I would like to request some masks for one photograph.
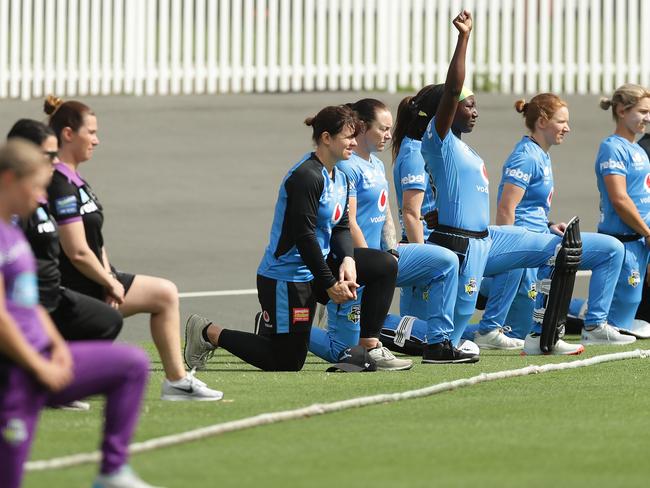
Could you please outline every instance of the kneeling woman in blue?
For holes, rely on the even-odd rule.
[[[355,149],[358,119],[348,106],[331,106],[323,109],[314,117],[309,118],[304,122],[313,128],[313,140],[317,148],[293,166],[283,180],[279,192],[269,243],[258,269],[257,284],[259,300],[262,308],[261,321],[257,335],[223,328],[202,317],[191,315],[186,326],[185,360],[190,366],[201,368],[218,345],[246,362],[265,371],[296,371],[301,369],[306,357],[316,302],[325,304],[330,300],[339,305],[356,298],[359,285],[365,286],[360,308],[360,344],[370,350],[380,347],[379,332],[390,307],[397,271],[397,262],[390,254],[372,249],[354,249],[348,221],[348,179],[335,165],[338,161],[350,159]]]
[[[460,270],[458,291],[455,308],[452,341],[458,343],[475,308],[479,284],[484,275],[489,276],[515,268],[542,266],[550,262],[561,245],[561,238],[555,235],[530,232],[516,226],[494,226],[489,228],[489,182],[485,165],[476,152],[461,140],[461,134],[473,131],[478,115],[475,97],[463,89],[466,51],[472,24],[470,13],[464,11],[453,20],[459,36],[444,85],[437,85],[416,96],[415,105],[423,117],[432,117],[422,141],[422,154],[437,191],[438,225],[429,237],[429,241],[455,251],[459,257]],[[553,349],[555,354],[577,354],[585,349],[580,345],[571,345],[559,340]],[[533,346],[526,352],[541,354],[539,336],[530,338]]]
[[[517,225],[533,232],[562,234],[567,225],[549,223],[548,216],[554,192],[552,164],[548,152],[551,146],[561,144],[569,130],[569,112],[566,103],[554,94],[544,93],[533,97],[529,103],[519,99],[515,104],[515,109],[524,116],[526,128],[531,132],[519,141],[504,164],[498,197],[497,225]],[[536,292],[537,268],[510,270],[491,279],[487,305],[474,340],[481,348],[496,349],[515,349],[531,330]],[[620,272],[624,252],[623,245],[614,238],[600,234],[582,232],[583,247],[580,269],[592,271],[589,289],[589,311],[585,319],[585,328],[582,339],[582,343],[625,344],[635,341],[632,337],[622,335],[607,323],[607,319],[617,277]],[[501,331],[504,323],[511,327],[514,338],[507,338]],[[532,330],[538,333],[542,330],[536,325]]]
[[[643,133],[650,122],[650,91],[638,85],[626,84],[617,89],[611,99],[603,99],[600,105],[605,111],[611,107],[617,130],[601,142],[595,164],[595,169],[600,197],[601,215],[597,231],[611,235],[622,241],[625,248],[625,257],[615,290],[609,314],[609,322],[623,331],[644,338],[650,335],[647,325],[642,321],[634,321],[635,313],[640,302],[648,261],[650,242],[650,164],[648,156],[635,140],[637,135]]]
[[[441,343],[448,340],[453,326],[452,320],[458,269],[458,260],[454,253],[443,248],[421,244],[406,244],[397,246],[395,230],[388,200],[388,186],[382,161],[372,153],[383,150],[391,137],[392,117],[390,111],[382,102],[372,99],[363,99],[351,105],[361,122],[362,128],[357,138],[358,145],[350,160],[338,162],[337,167],[348,176],[350,190],[349,211],[350,228],[354,246],[358,248],[382,249],[393,254],[398,262],[397,287],[421,286],[431,289],[427,302],[427,339],[432,343]],[[313,328],[310,343],[310,351],[331,361],[335,361],[343,348],[356,344],[355,337],[358,333],[357,316],[353,311],[354,301],[339,305],[329,302],[328,307],[328,330]],[[408,369],[412,364],[411,360],[397,359],[385,347],[371,351],[379,369],[391,370]],[[473,356],[451,357],[451,349],[446,349],[445,362],[472,362],[478,359]]]

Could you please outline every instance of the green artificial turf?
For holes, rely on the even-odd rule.
[[[203,486],[234,487],[282,487],[385,486],[389,487],[504,486],[647,486],[650,418],[650,360],[635,359],[585,368],[496,381],[425,398],[375,406],[265,426],[133,456],[131,464],[148,482],[169,488]],[[156,361],[135,442],[258,414],[378,393],[404,391],[486,372],[520,368],[530,364],[566,361],[637,348],[650,349],[650,341],[642,341],[627,347],[590,347],[579,357],[521,357],[515,352],[483,352],[479,363],[472,365],[422,365],[417,361],[412,371],[365,374],[326,374],[325,363],[311,355],[301,373],[260,373],[220,350],[206,370],[198,375],[205,383],[226,393],[223,402],[163,402],[158,399],[162,373]],[[99,445],[102,399],[93,399],[91,412],[46,411],[42,416],[31,458],[40,459],[93,450]],[[26,474],[25,488],[89,487],[97,466],[82,467]],[[145,345],[155,359],[151,345]]]

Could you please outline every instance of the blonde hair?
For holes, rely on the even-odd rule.
[[[0,148],[0,174],[6,171],[12,171],[19,179],[33,174],[39,167],[48,165],[49,163],[38,146],[31,142],[21,138],[13,138]]]
[[[615,121],[619,119],[616,112],[618,106],[622,106],[625,111],[635,106],[641,99],[650,97],[650,91],[642,86],[634,84],[625,84],[617,88],[611,98],[601,98],[599,104],[600,108],[604,110],[612,109],[612,116]]]
[[[535,96],[528,102],[523,99],[515,100],[514,107],[517,112],[523,114],[526,126],[532,133],[535,129],[535,124],[540,117],[546,120],[550,120],[557,111],[563,107],[567,107],[567,103],[555,94],[551,93],[543,93]]]

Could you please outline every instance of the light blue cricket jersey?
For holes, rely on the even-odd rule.
[[[393,169],[393,174],[397,200],[399,208],[399,219],[402,230],[402,239],[407,240],[401,209],[403,204],[403,193],[408,190],[419,190],[424,192],[424,196],[421,208],[421,215],[423,216],[435,209],[436,202],[431,179],[425,168],[425,163],[421,151],[422,142],[420,141],[405,137],[401,143],[398,155],[395,161]],[[423,222],[423,230],[425,242],[432,230]]]
[[[502,177],[498,192],[498,200],[501,199],[504,184],[509,183],[522,188],[525,192],[521,201],[515,209],[515,225],[522,226],[530,230],[538,232],[548,232],[548,215],[552,201],[554,189],[554,185],[551,160],[548,154],[528,136],[524,136],[516,145],[513,151],[503,165]]]
[[[596,158],[595,167],[598,188],[600,193],[600,219],[597,231],[609,234],[632,234],[636,232],[622,221],[616,212],[609,198],[603,177],[607,175],[620,175],[626,177],[627,193],[638,209],[639,213],[646,223],[650,223],[650,164],[648,156],[639,144],[631,142],[617,135],[610,135],[601,144]]]
[[[439,224],[477,232],[485,231],[489,224],[489,182],[485,164],[475,151],[449,130],[442,141],[435,129],[435,116],[429,124],[423,138],[421,151],[428,171],[431,174],[436,191],[437,207],[439,211]]]
[[[370,249],[381,249],[381,241],[382,231],[386,218],[386,212],[388,205],[388,187],[383,162],[372,153],[368,162],[354,153],[349,160],[337,162],[336,167],[346,175],[349,183],[349,197],[356,197],[357,203],[356,220]]]

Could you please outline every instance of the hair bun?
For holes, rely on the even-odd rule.
[[[44,112],[48,115],[52,115],[63,103],[62,99],[51,94],[45,99],[44,106]]]
[[[608,110],[613,104],[611,99],[604,97],[600,99],[599,104],[600,108],[604,110]]]
[[[527,110],[529,105],[525,100],[526,99],[520,99],[515,101],[514,106],[515,110],[519,113],[521,113],[525,114]]]
[[[308,117],[304,120],[304,124],[307,126],[313,126],[315,117],[313,116],[309,116],[311,117]]]

